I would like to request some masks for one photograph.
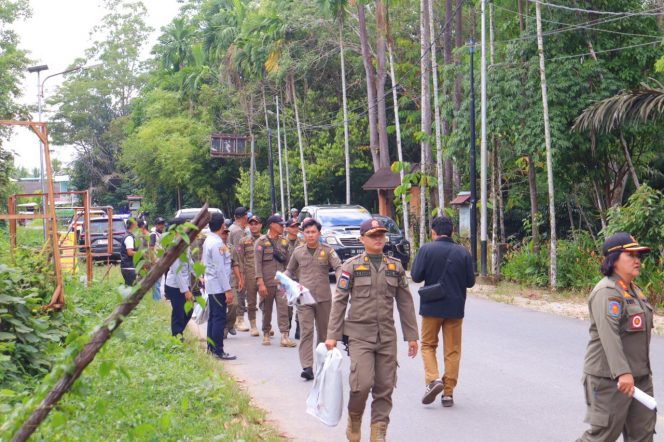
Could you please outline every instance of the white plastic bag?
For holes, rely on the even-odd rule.
[[[208,296],[204,289],[201,289],[201,295],[205,301],[205,309],[203,309],[199,303],[195,302],[194,310],[192,316],[196,324],[200,325],[207,322],[209,318],[209,311]]]
[[[281,272],[277,271],[276,273],[276,277],[287,298],[288,306],[310,305],[317,303],[311,294],[310,290],[287,276]]]
[[[316,372],[314,383],[307,399],[307,413],[316,417],[322,422],[329,426],[336,426],[341,419],[343,407],[343,388],[341,368],[343,357],[341,352],[336,348],[332,350],[328,351],[324,343],[320,343],[316,349]]]

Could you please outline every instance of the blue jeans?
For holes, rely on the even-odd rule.
[[[185,305],[186,301],[185,294],[181,293],[179,289],[166,285],[165,290],[168,300],[169,298],[172,306],[171,325],[172,335],[176,336],[183,333],[193,313],[193,308],[188,311],[190,312],[185,312]]]
[[[223,354],[223,345],[224,331],[226,323],[226,310],[227,306],[225,293],[218,293],[216,294],[209,294],[208,299],[208,303],[210,307],[207,330],[208,342],[208,350],[213,353],[220,356]]]
[[[153,300],[157,301],[161,300],[161,278],[162,280],[161,276],[155,283],[153,287]]]

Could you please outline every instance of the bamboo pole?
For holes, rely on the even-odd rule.
[[[185,249],[188,243],[180,239],[173,247],[168,250],[135,289],[104,321],[98,329],[93,333],[88,342],[75,357],[73,369],[62,376],[40,404],[31,414],[12,438],[12,442],[21,442],[26,441],[46,418],[50,412],[81,375],[84,370],[94,359],[96,355],[119,327],[127,316],[135,309],[145,295],[159,278],[164,274]],[[206,202],[192,222],[198,228],[187,231],[190,241],[194,240],[197,234],[209,221],[208,205]]]

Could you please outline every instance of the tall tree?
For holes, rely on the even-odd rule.
[[[424,244],[426,240],[426,223],[428,182],[427,178],[430,172],[431,156],[431,142],[430,144],[432,126],[431,115],[430,88],[431,66],[427,56],[430,40],[429,0],[420,0],[420,65],[421,101],[420,105],[421,117],[421,150],[420,154],[421,162],[420,166],[423,177],[420,183],[420,209],[419,232],[419,244]]]

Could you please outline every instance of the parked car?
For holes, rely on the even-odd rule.
[[[109,219],[105,217],[98,217],[90,220],[90,241],[92,253],[97,254],[107,253],[107,248],[109,237],[108,231],[109,225]],[[116,261],[120,259],[120,252],[122,240],[127,235],[125,220],[121,217],[117,216],[113,216],[112,221],[112,253],[111,260]],[[84,225],[81,225],[81,230],[78,241],[78,245],[84,245],[87,233]],[[93,260],[105,260],[106,256],[96,256]]]
[[[175,218],[181,217],[186,219],[188,221],[192,221],[202,208],[186,208],[176,211]],[[225,218],[222,210],[217,208],[207,208],[210,215],[214,213],[220,213]],[[208,225],[202,229],[201,234],[205,235],[210,232]]]
[[[360,224],[367,219],[371,219],[371,213],[360,205],[313,205],[302,208],[298,217],[300,222],[304,219],[310,217],[316,219],[322,226],[321,242],[326,243],[333,247],[340,258],[342,262],[364,251],[364,247],[360,240]]]
[[[382,222],[388,230],[387,234],[388,240],[384,248],[384,253],[400,260],[404,268],[407,269],[410,261],[410,243],[405,239],[405,235],[399,228],[395,221],[389,217],[376,214],[372,217]]]

